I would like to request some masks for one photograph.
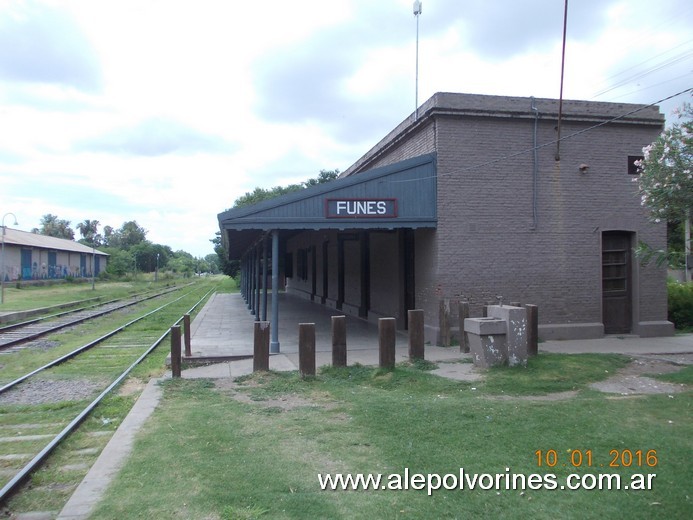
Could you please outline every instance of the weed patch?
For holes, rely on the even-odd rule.
[[[484,382],[479,384],[486,391],[493,394],[524,395],[554,393],[579,390],[583,389],[590,383],[597,382],[607,378],[630,362],[630,358],[621,355],[587,354],[544,354],[529,358],[528,362],[526,367],[496,367],[488,370]]]
[[[277,518],[559,518],[650,517],[685,518],[690,511],[687,485],[692,475],[688,462],[693,451],[693,421],[690,414],[692,392],[617,400],[585,387],[588,383],[608,375],[629,361],[618,356],[571,356],[552,355],[535,367],[535,378],[548,371],[547,380],[537,384],[521,370],[489,371],[490,384],[476,386],[440,378],[411,365],[386,371],[360,366],[323,368],[317,376],[304,382],[297,373],[257,374],[230,382],[203,380],[170,380],[163,383],[164,397],[138,441],[135,451],[93,516],[97,518]],[[555,474],[560,481],[572,473],[615,473],[627,479],[633,473],[657,473],[652,491],[471,490],[405,491],[321,491],[317,475],[354,473],[395,474],[458,474],[461,468],[470,473]],[[611,450],[657,450],[657,467],[609,467]],[[523,396],[564,389],[569,385],[557,376],[567,372],[575,374],[578,397],[556,401],[495,398],[513,389]],[[591,450],[594,465],[575,468],[570,465],[571,450]],[[539,466],[536,453],[554,449],[561,462],[554,467]],[[273,403],[298,398],[311,406],[281,407]],[[263,398],[239,401],[232,393]]]

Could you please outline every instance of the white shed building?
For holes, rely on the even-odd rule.
[[[5,282],[20,280],[58,279],[69,277],[79,278],[95,276],[106,269],[108,254],[78,242],[13,229],[5,227],[2,239],[2,249],[0,260],[0,275]]]

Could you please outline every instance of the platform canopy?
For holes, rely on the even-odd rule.
[[[437,223],[436,166],[436,154],[427,154],[390,165],[342,178],[248,206],[231,209],[218,215],[223,242],[231,259],[238,258],[263,235],[272,230],[327,230],[421,228],[435,228]]]

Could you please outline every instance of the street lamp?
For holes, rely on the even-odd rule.
[[[9,212],[3,216],[2,221],[2,240],[1,238],[2,245],[0,251],[0,304],[4,303],[4,284],[5,278],[4,255],[4,249],[6,229],[5,222],[5,218],[11,214],[14,219],[14,226],[18,225],[16,217],[13,213]]]
[[[92,263],[91,267],[92,281],[92,290],[95,290],[95,246],[92,242]]]
[[[417,0],[413,4],[413,13],[416,18],[416,67],[415,90],[415,120],[418,120],[418,86],[419,64],[419,17],[422,12],[422,2]]]

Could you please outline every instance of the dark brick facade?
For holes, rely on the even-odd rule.
[[[416,264],[416,307],[426,310],[427,324],[434,332],[440,298],[467,299],[472,303],[472,314],[479,314],[481,305],[502,296],[503,300],[537,304],[540,309],[540,325],[543,338],[592,337],[602,335],[602,232],[616,230],[630,233],[633,247],[641,239],[656,248],[666,247],[666,225],[649,223],[628,170],[628,157],[641,154],[642,148],[654,140],[663,127],[663,118],[656,107],[571,101],[564,102],[561,128],[560,161],[556,159],[558,101],[454,94],[438,94],[421,107],[419,121],[406,120],[344,174],[349,175],[425,153],[437,153],[438,223],[436,231],[422,230],[417,231]],[[666,320],[666,270],[642,266],[632,261],[632,333],[644,335],[672,334],[673,328]],[[533,152],[535,125],[537,149],[536,166]]]
[[[438,93],[420,107],[419,118],[409,117],[341,175],[341,181],[219,215],[224,238],[237,249],[230,254],[249,257],[262,234],[277,228],[282,234],[282,253],[294,267],[287,275],[286,290],[369,320],[395,316],[399,328],[405,328],[408,308],[424,309],[427,342],[440,340],[439,311],[444,299],[470,301],[471,316],[480,316],[483,304],[504,301],[538,305],[541,339],[598,337],[612,331],[650,336],[673,334],[673,325],[667,321],[666,269],[643,267],[631,253],[640,240],[658,249],[666,246],[666,225],[650,223],[638,197],[629,161],[660,134],[665,122],[657,107],[623,104],[564,101],[558,147],[558,100]],[[355,200],[376,197],[397,201],[400,215],[382,221],[325,219],[325,204],[336,192]]]

